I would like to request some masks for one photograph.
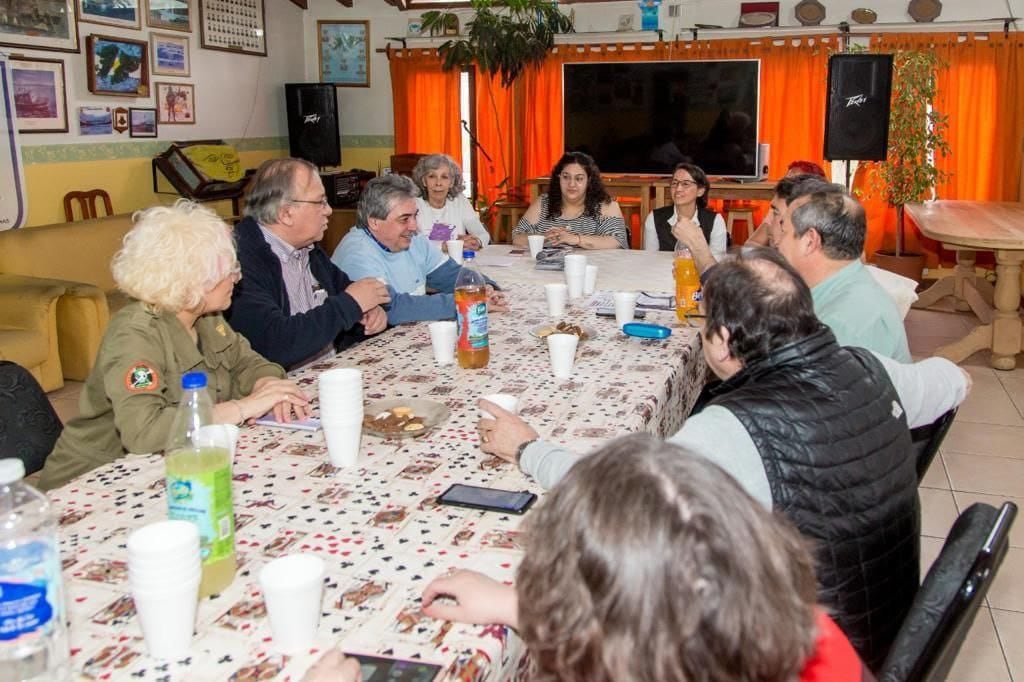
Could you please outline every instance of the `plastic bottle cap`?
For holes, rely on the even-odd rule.
[[[22,480],[25,475],[25,467],[22,460],[14,458],[7,458],[0,460],[0,485],[4,485],[16,482]]]
[[[474,258],[475,256],[475,252],[470,250],[464,250],[463,253],[463,259],[466,260],[470,260]]]
[[[181,380],[183,390],[187,390],[203,388],[207,387],[207,378],[205,373],[200,371],[201,372],[189,372],[183,375]]]

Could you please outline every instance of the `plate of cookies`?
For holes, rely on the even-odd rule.
[[[595,336],[594,330],[590,327],[569,322],[563,321],[556,324],[547,323],[538,325],[529,329],[529,333],[533,336],[542,340],[552,334],[570,334],[578,336],[580,341],[584,341]]]
[[[384,438],[397,439],[422,436],[449,418],[450,410],[444,403],[423,399],[407,399],[398,398],[372,401],[364,408],[363,429],[365,433]]]

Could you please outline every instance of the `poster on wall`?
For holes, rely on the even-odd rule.
[[[14,112],[13,96],[7,60],[0,60],[0,115],[0,230],[14,229],[22,227],[26,217],[25,187],[21,155]]]
[[[322,20],[318,22],[318,38],[320,73],[321,82],[332,83],[337,86],[370,87],[369,56],[369,21],[330,21]]]

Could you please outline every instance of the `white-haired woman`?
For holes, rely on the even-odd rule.
[[[413,179],[420,190],[422,196],[416,200],[418,211],[417,220],[420,232],[434,244],[446,251],[446,240],[459,239],[464,240],[464,248],[476,251],[490,243],[490,236],[480,220],[478,215],[464,195],[465,186],[461,169],[452,157],[445,154],[430,154],[420,159],[413,171]]]
[[[232,330],[220,313],[230,305],[233,288],[240,276],[231,230],[212,210],[182,199],[172,207],[157,207],[136,213],[134,226],[111,263],[116,286],[134,299],[111,319],[93,368],[82,389],[79,415],[68,423],[45,464],[39,483],[44,490],[56,487],[81,474],[130,453],[149,453],[163,450],[181,394],[180,377],[188,371],[205,371],[216,423],[241,423],[271,411],[280,420],[305,417],[307,400],[297,385],[285,379],[285,370],[252,351],[247,340]]]

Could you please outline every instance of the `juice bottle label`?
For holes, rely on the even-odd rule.
[[[52,542],[38,540],[0,550],[0,641],[15,640],[22,636],[45,636],[59,619],[63,620],[58,549]]]
[[[488,347],[488,328],[487,305],[486,300],[456,297],[457,320],[459,332],[458,350],[479,350]]]
[[[186,461],[198,457],[194,452],[173,453],[168,456],[166,484],[167,488],[169,519],[188,521],[196,525],[200,534],[201,556],[204,564],[209,564],[227,557],[234,551],[234,525],[231,486],[230,464],[226,459],[208,455],[209,450],[203,450],[199,456],[199,466],[187,466]],[[216,460],[223,461],[217,465]]]

